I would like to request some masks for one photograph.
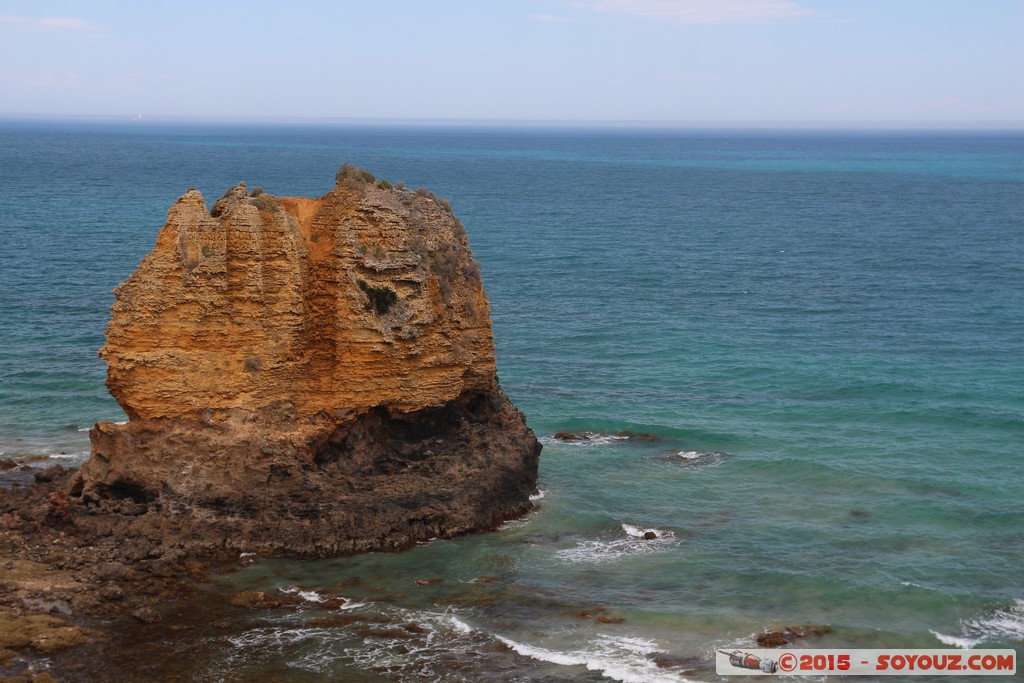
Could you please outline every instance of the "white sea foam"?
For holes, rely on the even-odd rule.
[[[558,551],[555,556],[572,563],[593,563],[613,561],[626,556],[638,556],[662,551],[669,547],[678,545],[678,540],[673,532],[668,530],[649,529],[623,523],[621,527],[625,535],[614,538],[582,541],[575,546]],[[650,540],[643,538],[646,533],[653,533],[656,537]]]
[[[296,586],[279,588],[280,591],[286,594],[296,595],[300,598],[309,603],[318,604],[326,602],[330,598],[312,590],[304,590]],[[356,602],[348,598],[338,596],[334,596],[341,600],[342,604],[337,608],[343,610],[350,610],[365,607],[367,603]]]
[[[89,432],[92,428],[91,424],[90,426],[79,427],[77,430],[79,432]],[[120,426],[128,424],[128,421],[117,421],[113,424]]]
[[[622,683],[687,683],[687,679],[678,674],[660,669],[648,656],[660,651],[654,643],[637,638],[624,638],[602,637],[583,645],[580,649],[571,651],[559,651],[519,642],[497,635],[498,640],[518,654],[540,661],[566,666],[580,666]]]
[[[506,531],[521,528],[529,524],[529,517],[525,516],[503,522],[498,529],[500,531]]]
[[[696,460],[704,456],[709,455],[709,453],[698,451],[679,451],[676,455],[681,458],[688,460]]]
[[[447,615],[454,630],[459,633],[467,635],[473,633],[474,629],[454,615]]]
[[[965,632],[972,635],[976,633],[981,637],[987,638],[988,640],[1015,641],[1024,639],[1024,599],[1016,599],[1014,604],[1005,609],[997,609],[981,618],[967,620],[963,622]]]
[[[630,436],[624,435],[605,434],[590,432],[584,432],[577,435],[582,438],[574,439],[557,439],[552,436],[543,436],[538,439],[543,445],[561,445],[583,447],[599,445],[606,445],[612,443],[629,440]]]
[[[953,647],[964,649],[970,649],[983,641],[980,639],[965,638],[947,635],[933,630],[929,630],[941,643]]]
[[[601,434],[587,434],[589,441],[581,443],[585,443],[597,444],[599,445],[612,443],[620,441],[628,440],[629,436]]]
[[[961,620],[961,634],[955,636],[932,631],[930,632],[944,644],[964,648],[971,648],[983,643],[1006,643],[1024,640],[1024,599],[1017,599],[1008,608],[996,609],[979,617]]]
[[[368,607],[374,616],[368,627],[381,632],[368,637],[358,634],[363,625],[357,623],[351,628],[304,627],[296,621],[304,619],[299,612],[281,617],[288,623],[256,628],[227,639],[235,648],[224,660],[225,672],[237,663],[270,657],[284,660],[292,670],[317,672],[327,676],[336,675],[339,663],[378,673],[394,681],[432,680],[443,681],[465,680],[453,672],[453,666],[479,661],[482,679],[486,679],[488,653],[497,640],[518,655],[551,664],[575,667],[580,666],[622,683],[646,682],[657,683],[688,683],[687,679],[673,671],[659,668],[651,656],[664,650],[658,644],[642,638],[597,634],[582,642],[563,649],[529,644],[502,637],[477,628],[452,611],[438,612],[405,609],[390,605],[373,603]],[[320,593],[289,587],[285,592],[307,597],[324,599]],[[388,635],[388,630],[405,628],[411,622],[420,628],[407,634]]]
[[[403,609],[374,603],[371,607],[375,617],[368,630],[379,629],[380,633],[367,637],[356,635],[345,629],[333,629],[323,640],[312,644],[303,642],[303,651],[297,658],[287,662],[293,667],[331,675],[334,661],[345,661],[365,670],[377,672],[394,681],[445,680],[463,680],[450,675],[453,664],[480,657],[483,649],[493,642],[493,638],[484,632],[474,628],[453,614]],[[405,628],[412,622],[420,627],[413,632]],[[403,633],[392,636],[387,631],[405,629]],[[377,621],[381,616],[388,620],[384,623]]]
[[[642,528],[632,525],[626,523],[622,523],[621,526],[624,532],[631,537],[642,538],[647,534],[652,533],[658,538],[660,538],[664,535],[672,532],[659,531],[661,530],[650,528]]]
[[[716,452],[688,450],[678,452],[667,458],[682,465],[695,465],[713,467],[720,465],[726,453]]]
[[[506,531],[521,528],[529,524],[531,520],[531,514],[527,514],[513,519],[504,521],[498,528],[499,531]],[[545,491],[539,491],[538,493],[530,496],[529,499],[533,502],[539,501],[545,497]]]
[[[237,636],[227,637],[228,641],[237,648],[257,648],[261,649],[271,646],[281,647],[305,641],[311,638],[324,637],[330,633],[325,629],[295,628],[279,627],[264,627],[250,630]]]
[[[27,456],[24,463],[34,469],[39,469],[51,466],[50,461],[55,460],[66,461],[65,465],[73,467],[80,465],[87,461],[89,456],[89,451],[78,451],[76,452],[67,453],[61,452]],[[21,458],[14,456],[13,460],[21,462]]]
[[[278,588],[282,593],[296,595],[307,602],[320,603],[326,601],[326,598],[315,591],[307,591],[295,586],[285,587]]]
[[[72,453],[53,453],[48,455],[48,459],[59,459],[76,460],[80,459],[84,461],[89,455],[89,451],[80,451]]]

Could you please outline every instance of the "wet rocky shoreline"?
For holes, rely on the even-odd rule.
[[[117,647],[119,635],[146,625],[160,625],[174,605],[195,595],[208,572],[230,570],[241,562],[236,554],[187,554],[165,546],[143,531],[137,520],[147,512],[131,501],[103,501],[91,507],[69,504],[66,492],[71,471],[58,466],[36,471],[35,483],[23,483],[24,478],[5,472],[0,507],[0,681],[104,680],[103,654]]]

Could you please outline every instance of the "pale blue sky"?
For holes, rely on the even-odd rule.
[[[964,123],[1024,127],[1024,0],[383,0],[349,1],[178,0],[171,2],[0,0],[0,115],[226,118],[240,120],[303,119],[461,119],[505,121],[614,121],[730,124],[734,122],[917,123],[936,127]]]

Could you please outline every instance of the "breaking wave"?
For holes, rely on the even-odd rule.
[[[690,466],[717,467],[723,461],[727,454],[722,452],[712,451],[684,450],[672,454],[663,456],[663,459],[678,465]]]
[[[1024,599],[1016,599],[1013,604],[1004,609],[996,609],[980,617],[961,620],[961,635],[950,635],[931,630],[930,632],[943,644],[966,649],[985,643],[1015,643],[1024,640]]]
[[[359,612],[350,612],[336,624],[329,618],[310,622],[303,614],[292,615],[286,623],[259,626],[227,640],[234,648],[219,666],[222,671],[236,674],[240,669],[259,668],[260,660],[281,660],[290,669],[315,673],[338,680],[346,680],[344,671],[372,671],[393,681],[452,681],[473,680],[473,672],[487,666],[489,656],[493,657],[496,642],[492,636],[471,626],[451,613],[418,611],[371,603],[358,605],[365,608]],[[313,604],[325,597],[317,592],[292,589],[287,591],[309,599]]]
[[[88,426],[79,427],[75,430],[78,432],[90,432],[92,428],[92,425]],[[124,425],[128,423],[128,421],[115,421],[114,424],[119,426]]]
[[[316,591],[310,590],[304,590],[296,586],[279,588],[280,592],[291,595],[295,595],[308,603],[315,606],[330,600],[339,600],[340,604],[336,609],[345,610],[350,610],[365,607],[367,603],[357,602],[348,598],[331,596],[331,597],[325,596]]]
[[[604,434],[592,432],[584,432],[571,439],[558,438],[550,435],[537,438],[543,445],[548,446],[555,444],[561,445],[582,447],[603,445],[630,440],[630,436],[626,435]]]
[[[500,636],[495,637],[516,653],[537,660],[564,666],[582,666],[591,671],[598,672],[604,676],[623,683],[684,683],[689,680],[676,673],[666,671],[658,667],[652,658],[661,651],[655,643],[640,638],[614,637],[601,635],[577,650],[560,651],[522,643]]]
[[[661,551],[678,545],[679,541],[673,531],[639,527],[624,523],[620,526],[624,535],[618,535],[614,538],[582,541],[575,546],[558,551],[555,557],[573,563],[592,563],[613,561],[626,556],[644,555]]]
[[[524,642],[476,628],[451,612],[416,611],[374,604],[360,614],[367,618],[341,627],[321,626],[303,620],[257,627],[226,639],[233,649],[216,667],[225,672],[256,666],[261,659],[283,660],[288,668],[333,677],[346,670],[372,671],[393,681],[453,681],[501,679],[512,670],[529,679],[530,669],[541,664],[583,668],[622,683],[689,683],[687,679],[659,660],[665,651],[649,639],[596,633],[582,642],[565,645],[558,649]],[[324,598],[319,593],[294,589],[292,593],[312,598]]]

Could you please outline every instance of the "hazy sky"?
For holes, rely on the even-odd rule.
[[[172,2],[0,0],[0,115],[62,115],[221,118],[446,119],[697,122],[848,121],[875,122],[915,121],[933,125],[968,121],[1024,127],[1024,0],[414,0],[262,1],[176,0]]]

